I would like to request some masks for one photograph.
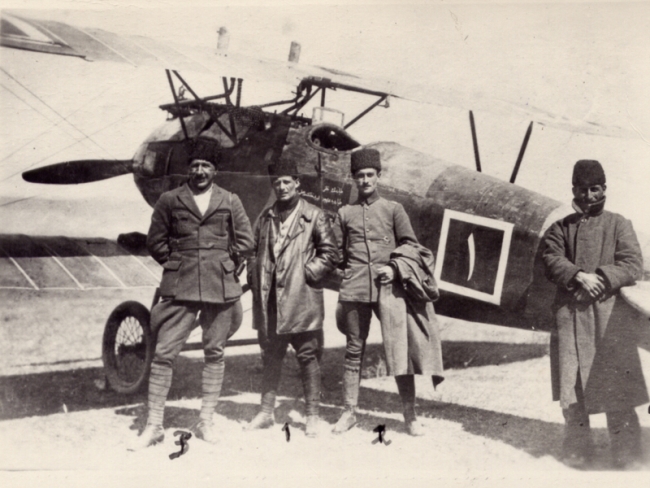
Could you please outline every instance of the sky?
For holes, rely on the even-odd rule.
[[[285,60],[292,40],[302,43],[301,63],[327,66],[371,78],[380,78],[456,92],[468,97],[534,106],[574,120],[589,120],[623,127],[639,137],[626,139],[579,134],[535,125],[516,183],[564,202],[569,202],[572,165],[579,159],[599,159],[604,165],[608,179],[608,208],[632,219],[636,228],[650,235],[650,221],[646,214],[650,199],[646,189],[650,174],[650,99],[647,88],[650,77],[650,2],[619,3],[591,2],[569,3],[520,2],[511,4],[442,2],[422,4],[351,3],[334,5],[315,2],[244,2],[243,6],[229,6],[223,2],[188,2],[35,2],[30,6],[74,8],[68,12],[32,11],[34,15],[60,19],[82,26],[103,28],[121,34],[137,34],[190,46],[216,46],[218,28],[225,25],[230,33],[230,50],[257,57]],[[0,90],[3,120],[0,124],[0,196],[10,200],[31,197],[92,201],[116,198],[133,203],[136,230],[145,231],[149,212],[129,176],[76,187],[47,187],[25,184],[18,175],[26,168],[77,158],[131,158],[138,145],[165,117],[156,105],[170,101],[164,76],[145,71],[133,76],[119,67],[99,68],[96,80],[75,76],[75,67],[68,59],[63,69],[44,61],[40,65],[48,76],[69,78],[64,88],[50,88],[53,106],[67,121],[42,106],[38,115],[13,93]],[[352,128],[351,134],[361,142],[394,141],[469,168],[475,167],[467,110],[461,107],[440,106],[434,96],[430,104],[391,99],[390,109],[377,109]],[[474,111],[483,172],[508,180],[530,120],[520,115]],[[279,92],[289,93],[292,87],[248,79],[243,87],[245,96],[274,99]],[[10,205],[15,226],[21,210],[20,202]],[[0,49],[0,65],[16,54]],[[11,81],[0,73],[3,86],[11,88]],[[17,9],[25,2],[2,3]],[[46,76],[39,85],[47,92]],[[82,137],[76,127],[93,136]]]

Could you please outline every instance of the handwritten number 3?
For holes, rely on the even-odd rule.
[[[188,442],[192,435],[190,432],[180,431],[182,430],[178,430],[174,432],[174,436],[180,436],[179,440],[175,441],[175,444],[181,446],[180,451],[170,454],[169,458],[173,460],[188,452],[190,447]]]

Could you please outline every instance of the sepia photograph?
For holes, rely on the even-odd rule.
[[[231,486],[551,486],[647,482],[650,465],[650,125],[650,2],[442,0],[417,3],[370,1],[93,1],[3,1],[0,14],[0,478],[2,486],[167,486],[192,483]]]

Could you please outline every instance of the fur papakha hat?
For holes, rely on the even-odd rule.
[[[210,163],[217,169],[221,160],[221,154],[217,145],[205,140],[193,140],[189,146],[189,153],[188,164],[195,160],[202,160]]]
[[[381,171],[381,163],[379,150],[367,148],[365,149],[361,149],[351,153],[351,172],[353,175],[358,171],[362,169],[371,168]]]
[[[268,166],[268,170],[269,176],[273,177],[288,176],[298,177],[299,175],[298,169],[296,164],[294,161],[286,160],[280,160],[275,163]]]
[[[578,187],[587,187],[595,185],[603,185],[607,182],[603,168],[599,162],[595,160],[578,160],[574,167],[572,181],[573,186]]]

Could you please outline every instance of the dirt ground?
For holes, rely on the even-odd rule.
[[[426,428],[426,436],[416,439],[405,434],[395,383],[384,372],[378,323],[373,324],[364,370],[360,399],[361,423],[343,436],[335,436],[330,432],[341,411],[341,384],[344,337],[336,330],[331,314],[337,296],[327,293],[326,350],[323,360],[323,405],[320,437],[312,440],[304,436],[302,389],[295,360],[290,353],[285,362],[274,429],[246,433],[241,427],[257,412],[261,379],[257,346],[234,347],[227,351],[226,376],[216,420],[222,441],[214,447],[191,437],[187,454],[170,461],[169,454],[178,451],[176,430],[188,431],[197,419],[200,406],[202,352],[183,353],[177,362],[165,418],[166,437],[163,444],[137,453],[126,451],[127,443],[145,423],[144,394],[120,395],[105,388],[100,362],[102,326],[111,309],[124,299],[137,299],[148,305],[153,290],[126,291],[107,290],[74,293],[1,291],[0,322],[0,481],[5,486],[26,486],[27,482],[47,486],[152,486],[154,482],[179,484],[189,479],[211,484],[225,482],[227,486],[282,485],[323,486],[369,482],[381,485],[436,483],[451,487],[486,484],[539,486],[560,481],[599,485],[629,477],[648,476],[650,458],[646,460],[645,473],[610,472],[608,437],[603,416],[592,416],[598,456],[589,471],[575,471],[559,461],[563,422],[559,406],[551,401],[547,334],[441,319],[446,378],[435,392],[429,378],[417,377],[418,411]],[[650,413],[647,405],[639,408],[646,450],[650,454]],[[253,337],[247,313],[236,338]],[[386,443],[378,443],[374,427],[386,425]],[[650,354],[641,349],[646,378],[650,378]],[[285,424],[289,424],[290,442],[286,440]]]

